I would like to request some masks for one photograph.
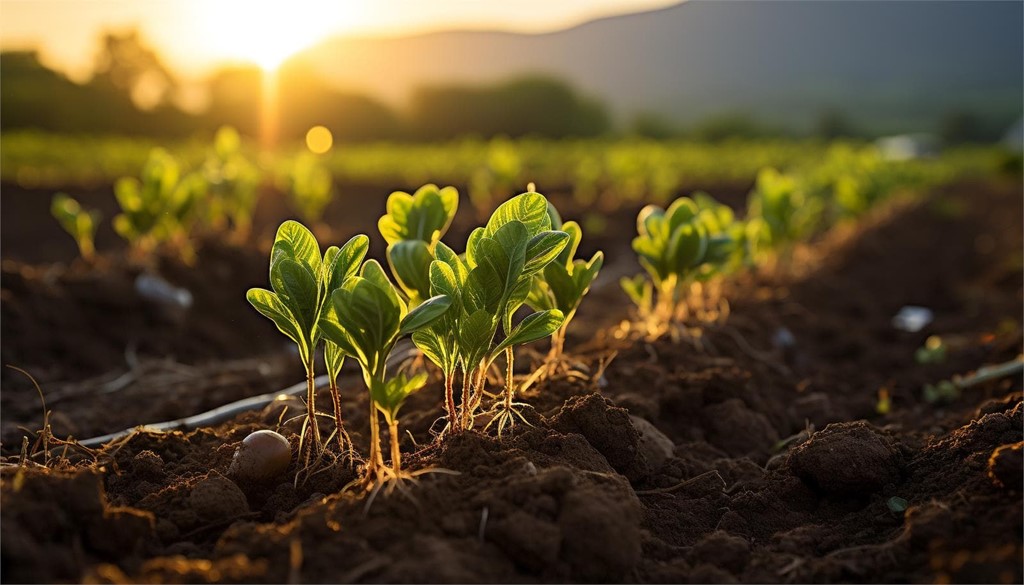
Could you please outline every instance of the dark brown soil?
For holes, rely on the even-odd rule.
[[[733,312],[725,325],[707,325],[700,340],[644,342],[618,325],[629,313],[610,273],[629,270],[626,227],[599,241],[610,253],[605,285],[595,288],[578,317],[568,347],[575,368],[524,392],[532,427],[521,424],[502,440],[474,431],[436,442],[430,432],[443,408],[437,382],[412,397],[402,412],[403,444],[409,468],[443,470],[371,502],[360,492],[340,490],[355,474],[338,467],[294,488],[295,463],[282,477],[260,484],[233,481],[227,474],[234,448],[253,429],[276,428],[297,444],[299,402],[290,399],[193,433],[137,433],[91,457],[74,454],[75,466],[16,466],[22,426],[38,428],[39,407],[32,388],[8,372],[3,379],[4,465],[0,474],[4,582],[540,582],[1022,582],[1021,376],[971,386],[949,404],[928,404],[922,386],[1018,357],[1022,350],[1022,201],[1019,184],[978,183],[945,188],[922,200],[891,205],[855,226],[842,226],[797,254],[794,264],[737,276],[723,287]],[[131,295],[135,268],[113,262],[96,273],[75,265],[47,277],[44,267],[5,263],[3,276],[3,357],[44,379],[55,421],[82,436],[182,415],[301,379],[278,334],[252,315],[240,291],[265,279],[265,252],[257,247],[207,244],[201,266],[223,263],[223,274],[202,275],[166,260],[160,274],[196,293],[195,314],[165,316]],[[100,384],[67,385],[68,377],[87,372],[88,352],[96,352],[97,374],[122,365],[125,345],[133,341],[147,366],[119,391]],[[343,383],[345,415],[357,446],[365,453],[367,396],[354,375]],[[930,307],[936,320],[919,334],[895,330],[890,319],[904,304]],[[913,354],[932,333],[942,335],[950,351],[944,364],[918,365]],[[61,345],[64,318],[72,319],[85,347]],[[210,321],[229,321],[234,336],[221,337]],[[882,390],[892,399],[888,413],[877,411]],[[526,375],[534,352],[524,351],[518,362]],[[174,355],[159,367],[150,360]]]

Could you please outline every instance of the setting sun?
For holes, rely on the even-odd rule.
[[[256,63],[265,70],[274,70],[285,60],[297,52],[317,42],[330,32],[331,24],[337,22],[340,11],[352,12],[354,4],[349,3],[342,4],[318,0],[304,0],[257,2],[241,0],[217,0],[201,5],[199,16],[203,29],[203,34],[213,51],[219,54]]]

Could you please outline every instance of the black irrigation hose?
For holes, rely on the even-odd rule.
[[[307,390],[307,385],[305,381],[279,391],[259,395],[232,402],[208,411],[195,415],[175,420],[137,426],[117,432],[101,436],[78,441],[82,445],[89,448],[98,447],[110,441],[124,437],[138,430],[147,431],[157,431],[190,430],[201,427],[214,425],[230,419],[240,413],[264,407],[281,397],[299,395]],[[314,380],[318,389],[325,387],[328,382],[328,375],[321,375]]]

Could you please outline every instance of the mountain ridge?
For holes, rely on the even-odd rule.
[[[536,33],[466,29],[384,37],[335,37],[312,47],[297,58],[339,87],[371,93],[394,105],[406,105],[418,86],[444,84],[487,84],[526,74],[544,74],[564,79],[585,93],[603,100],[620,121],[642,112],[652,112],[682,124],[726,112],[744,112],[773,123],[805,128],[822,110],[837,110],[895,131],[922,129],[950,111],[972,111],[991,124],[1007,124],[1020,115],[1024,36],[1019,25],[1024,18],[1024,4],[1005,2],[836,2],[818,3],[690,1],[662,8],[599,18],[556,31]]]

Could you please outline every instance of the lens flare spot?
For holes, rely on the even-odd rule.
[[[323,126],[318,125],[311,128],[306,135],[306,144],[309,150],[316,154],[323,154],[329,151],[333,144],[333,137],[330,130]]]

